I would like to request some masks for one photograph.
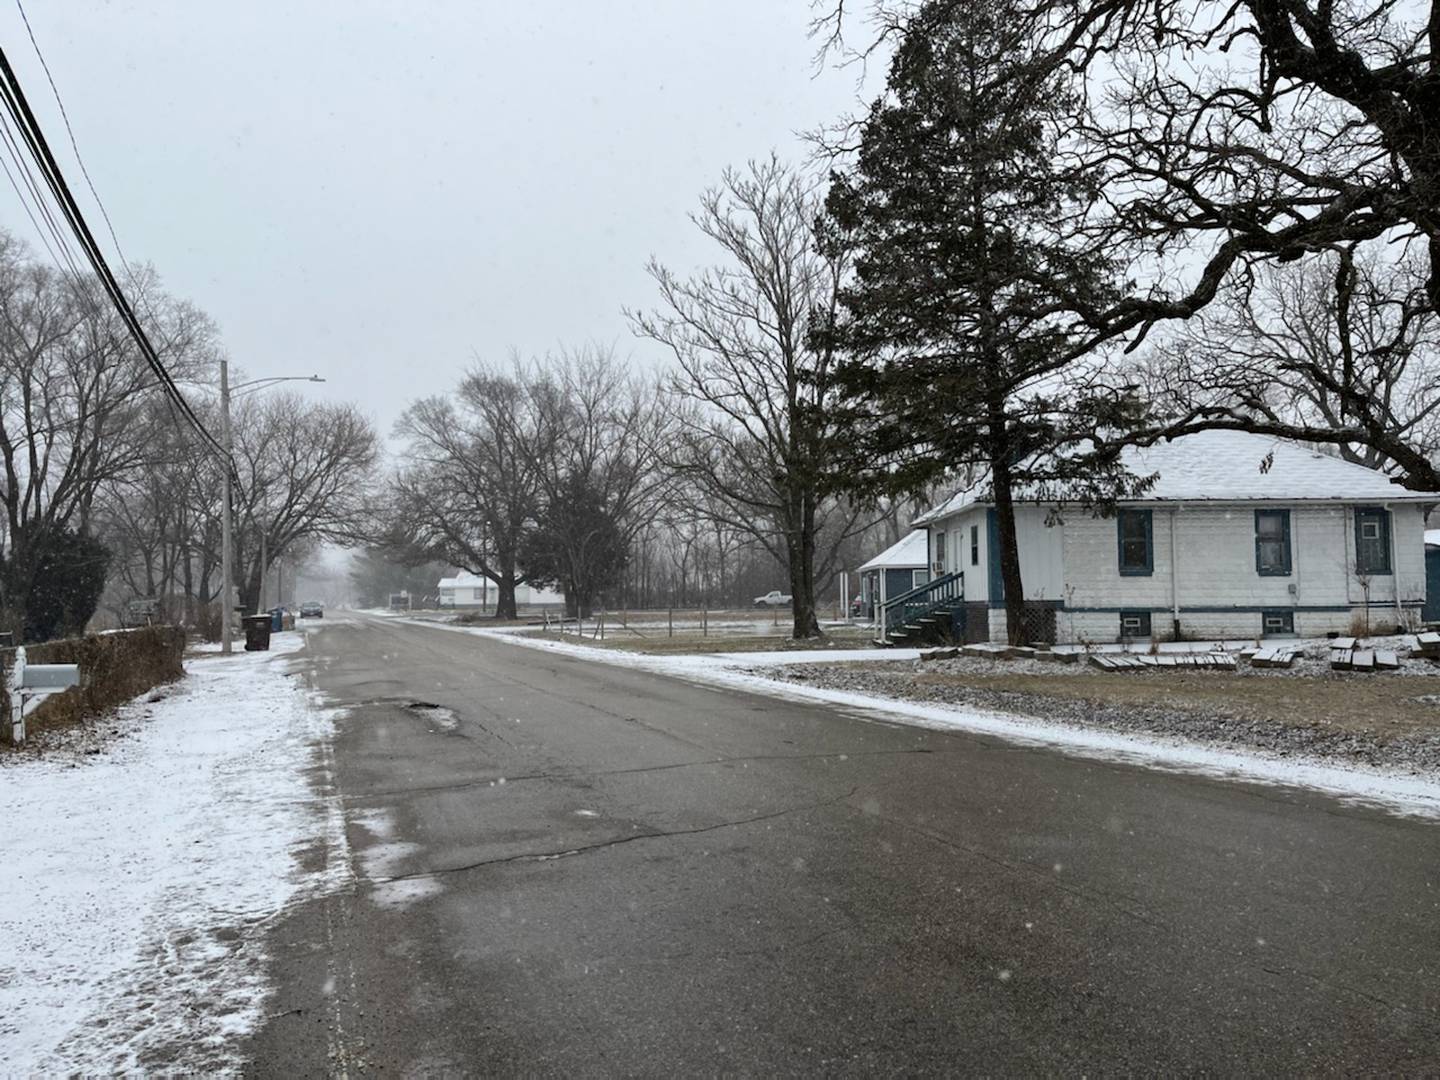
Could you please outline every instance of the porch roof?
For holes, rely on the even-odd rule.
[[[899,541],[865,563],[859,568],[860,572],[884,568],[903,569],[925,568],[928,561],[928,533],[921,528],[911,532]]]

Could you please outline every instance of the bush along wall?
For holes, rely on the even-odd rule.
[[[79,664],[81,686],[49,696],[26,710],[27,729],[90,720],[156,687],[184,676],[182,660],[186,639],[184,631],[178,627],[154,626],[118,632],[57,640],[26,646],[27,664]],[[6,743],[10,742],[10,705],[8,693],[0,693],[0,730]],[[7,676],[13,665],[16,648],[4,648],[0,650],[0,664]]]

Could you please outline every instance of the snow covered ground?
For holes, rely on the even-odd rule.
[[[994,736],[1026,745],[1049,747],[1084,757],[1223,779],[1315,789],[1348,802],[1399,814],[1440,820],[1440,778],[1422,777],[1242,749],[1218,748],[1164,735],[1140,736],[1008,713],[874,696],[768,678],[756,670],[779,665],[836,663],[855,659],[914,661],[919,650],[816,650],[669,656],[649,655],[590,647],[531,632],[448,626],[444,629],[498,638],[526,647],[563,652],[590,660],[631,667],[778,697],[829,704],[861,719],[879,719],[941,730],[952,730]]]
[[[92,752],[13,760],[0,768],[0,810],[5,826],[0,896],[0,1075],[149,1071],[210,1072],[236,1066],[235,1045],[261,1020],[265,995],[263,929],[289,906],[340,879],[348,863],[339,805],[315,794],[308,775],[317,768],[325,791],[325,744],[334,716],[317,704],[285,654],[303,646],[303,634],[276,635],[272,652],[190,660],[186,680],[121,709],[119,724],[127,733]],[[323,837],[329,857],[324,870],[303,874],[296,857]]]

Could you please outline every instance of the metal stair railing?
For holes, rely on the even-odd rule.
[[[892,627],[899,627],[925,615],[941,606],[963,600],[964,596],[964,571],[957,571],[932,580],[884,603],[881,609],[879,640],[885,640]]]

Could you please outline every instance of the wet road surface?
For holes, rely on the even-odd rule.
[[[1440,1071],[1440,826],[1347,807],[1318,794],[1158,773],[973,737],[868,721],[830,708],[715,688],[448,631],[359,616],[311,635],[314,684],[347,712],[315,785],[343,805],[355,882],[292,912],[270,935],[276,991],[267,1022],[248,1048],[253,1074],[618,1074],[856,1072],[1430,1072]]]

